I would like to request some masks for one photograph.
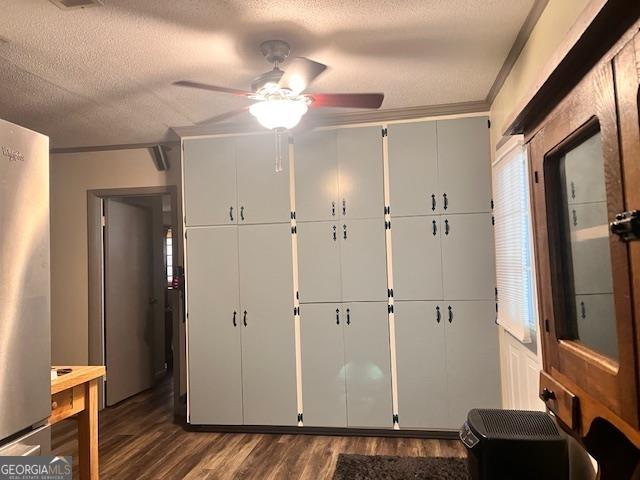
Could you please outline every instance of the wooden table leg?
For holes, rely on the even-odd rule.
[[[85,408],[78,416],[78,430],[79,462],[80,476],[81,480],[99,480],[98,439],[98,385],[95,379],[85,383]]]

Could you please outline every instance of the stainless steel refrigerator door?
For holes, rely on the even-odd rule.
[[[0,441],[46,418],[50,413],[50,301],[49,186],[48,137],[0,120]]]

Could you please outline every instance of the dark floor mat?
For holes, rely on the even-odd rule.
[[[456,458],[428,457],[414,457],[351,455],[353,454],[340,454],[338,460],[333,480],[407,480],[411,479],[430,480],[469,480],[469,476],[466,459]]]

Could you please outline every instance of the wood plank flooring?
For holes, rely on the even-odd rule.
[[[172,396],[169,382],[165,382],[157,388],[140,394],[100,413],[100,479],[160,479],[171,480],[184,479],[313,479],[331,479],[339,453],[375,454],[407,456],[466,456],[465,449],[460,442],[452,440],[428,440],[395,438],[211,433],[207,432],[189,432],[173,423]],[[58,455],[72,455],[77,463],[76,423],[71,419],[54,426],[52,438],[54,453]],[[74,479],[78,474],[74,468]]]

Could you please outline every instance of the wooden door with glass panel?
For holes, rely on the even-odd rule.
[[[531,140],[530,145],[540,300],[540,312],[545,374],[541,377],[541,395],[547,404],[568,427],[585,436],[594,418],[603,417],[620,428],[623,423],[637,428],[639,424],[634,327],[632,309],[628,243],[612,232],[610,224],[615,221],[616,215],[627,210],[624,195],[626,189],[635,188],[623,174],[620,151],[613,67],[611,61],[596,66],[554,110]]]

